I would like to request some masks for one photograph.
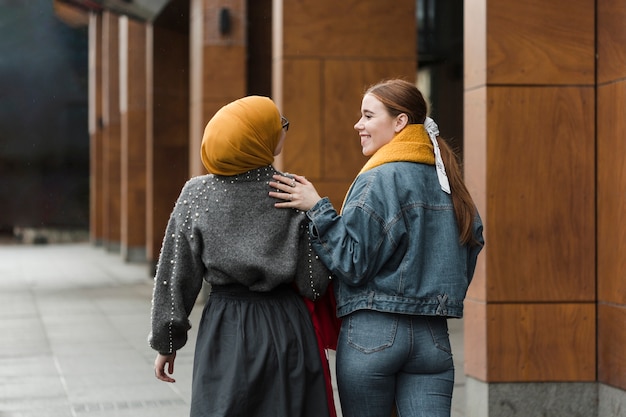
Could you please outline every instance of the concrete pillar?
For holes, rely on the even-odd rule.
[[[499,416],[594,416],[597,410],[596,359],[596,192],[595,4],[590,0],[558,1],[549,4],[506,0],[470,0],[465,3],[465,155],[466,179],[485,221],[486,249],[481,255],[475,279],[471,286],[466,303],[465,332],[465,358],[467,381],[468,417]]]

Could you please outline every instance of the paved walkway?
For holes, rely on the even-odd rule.
[[[145,265],[124,263],[119,256],[88,244],[56,244],[52,245],[0,245],[0,371],[0,417],[90,417],[94,416],[147,417],[184,417],[188,415],[195,325],[191,332],[189,344],[178,353],[174,376],[178,381],[174,384],[167,384],[154,379],[152,368],[155,354],[148,346],[146,340],[149,329],[150,305],[152,283]],[[454,411],[452,417],[462,417],[465,400],[462,360],[462,321],[453,320],[450,328],[457,369],[457,382],[453,399]],[[192,322],[197,323],[202,309],[198,305],[192,313]]]

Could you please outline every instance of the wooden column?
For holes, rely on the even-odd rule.
[[[595,394],[596,364],[596,265],[595,150],[596,143],[595,74],[595,6],[592,0],[559,0],[550,2],[503,0],[468,0],[465,4],[465,162],[468,185],[477,202],[485,223],[486,249],[480,256],[475,281],[471,284],[466,305],[465,333],[465,359],[468,378],[468,417],[505,415],[512,406],[519,415],[547,415],[570,408],[592,416],[597,406]]]
[[[601,398],[606,398],[609,403],[605,409],[626,410],[626,278],[626,198],[626,143],[624,136],[626,125],[624,106],[626,102],[626,41],[626,3],[622,0],[597,0],[597,34],[598,56],[597,79],[597,189],[598,313],[598,379],[601,384]]]
[[[353,128],[359,117],[361,98],[366,87],[385,78],[400,77],[416,82],[416,33],[415,0],[394,1],[392,6],[385,2],[352,0],[348,1],[316,0],[289,1],[273,0],[273,69],[272,94],[284,114],[289,118],[291,125],[280,163],[281,169],[306,176],[315,183],[320,194],[329,196],[338,208],[350,184],[366,160],[361,153],[359,138]]]
[[[124,261],[144,261],[146,256],[146,146],[147,124],[146,41],[146,24],[123,16],[120,20],[120,101],[121,123],[121,252]]]
[[[121,190],[121,144],[119,94],[119,64],[118,15],[105,11],[102,16],[103,22],[103,34],[102,63],[103,75],[102,79],[103,125],[102,135],[103,141],[103,174],[102,197],[103,243],[107,250],[114,252],[119,252],[121,239],[121,214],[120,210]]]
[[[200,160],[200,146],[205,126],[218,109],[226,104],[246,95],[246,60],[247,48],[246,41],[247,13],[245,0],[191,0],[190,5],[191,9],[190,24],[191,70],[190,100],[191,104],[189,145],[190,176],[200,175],[206,172]],[[222,8],[227,9],[230,20],[229,32],[220,33],[219,16]]]
[[[103,244],[104,235],[103,230],[103,176],[103,142],[102,131],[103,105],[102,92],[102,46],[103,42],[102,23],[102,18],[100,14],[91,13],[89,17],[89,53],[88,57],[89,67],[89,122],[88,122],[90,141],[90,229],[90,240],[94,245],[99,246]]]

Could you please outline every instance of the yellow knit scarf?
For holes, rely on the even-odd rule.
[[[358,174],[363,173],[373,168],[389,162],[414,162],[434,165],[435,161],[433,146],[423,124],[408,125],[389,142],[377,150],[366,163]]]
[[[412,124],[407,126],[400,132],[388,143],[384,145],[376,151],[364,165],[357,176],[365,172],[383,164],[393,162],[413,162],[431,165],[435,165],[435,159],[433,146],[426,130],[422,124]],[[345,204],[345,197],[341,210],[342,211]]]

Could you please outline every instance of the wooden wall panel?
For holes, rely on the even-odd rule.
[[[567,87],[559,88],[494,88],[488,92],[488,199],[489,258],[487,267],[489,271],[488,294],[489,301],[594,301],[595,293],[594,128],[594,92],[592,88]]]
[[[626,306],[626,247],[626,142],[623,137],[626,130],[626,121],[624,117],[624,103],[626,103],[626,81],[598,86],[597,162],[597,213],[598,277],[598,300]],[[626,323],[622,327],[622,332],[626,334]]]
[[[613,386],[626,391],[626,305],[612,305],[600,304],[598,307],[598,378],[599,382]]]
[[[346,0],[339,1],[301,0],[296,2],[283,0],[284,18],[283,24],[285,40],[283,52],[285,56],[295,56],[306,57],[323,55],[336,58],[359,57],[374,57],[378,59],[404,57],[415,54],[415,3],[407,1],[394,1],[392,6],[388,2],[376,1]]]
[[[375,61],[353,60],[349,61],[333,60],[326,61],[323,68],[324,90],[323,106],[324,114],[324,123],[323,127],[324,141],[323,151],[324,169],[327,179],[334,180],[349,178],[350,182],[358,172],[367,159],[362,154],[359,136],[353,127],[360,117],[360,111],[362,95],[369,86],[385,78],[399,77],[411,81],[415,81],[416,62],[412,59],[402,60],[380,60]]]
[[[558,0],[553,2],[501,0],[466,0],[465,64],[466,150],[486,144],[488,149],[466,154],[466,177],[471,188],[474,180],[487,197],[486,228],[487,242],[485,271],[485,290],[474,281],[466,299],[465,360],[468,375],[487,382],[594,381],[624,390],[626,386],[626,256],[626,214],[623,197],[626,193],[626,174],[623,109],[626,98],[626,34],[624,1],[617,0]],[[482,112],[480,92],[482,79],[482,33],[487,30],[487,114]],[[481,151],[487,157],[486,176],[478,169]],[[481,138],[481,124],[487,119],[485,138]],[[486,311],[487,331],[481,326]]]
[[[235,46],[244,46],[246,42],[247,21],[246,0],[202,0],[203,4],[203,8],[204,31],[203,42],[206,45]],[[222,8],[227,8],[229,12],[231,28],[229,34],[222,34],[219,30],[219,13]]]
[[[193,172],[190,175],[200,175],[206,172],[201,162],[200,149],[203,133],[207,123],[220,108],[229,103],[246,95],[245,81],[246,77],[246,50],[244,46],[204,45],[202,53],[202,77],[201,94],[199,102],[195,104],[201,106],[200,119],[193,122],[201,124],[195,129],[198,137],[189,138],[191,146],[189,159],[197,159],[192,163],[201,170]]]
[[[207,100],[214,100],[218,99],[222,101],[224,105],[245,95],[246,63],[246,49],[242,46],[235,46],[227,47],[214,45],[204,46],[203,57],[203,97]]]
[[[299,173],[314,182],[322,178],[323,157],[322,150],[325,140],[322,132],[324,120],[322,116],[322,79],[321,64],[319,60],[300,60],[285,61],[283,69],[286,74],[299,74],[298,78],[290,77],[285,77],[283,87],[285,94],[282,101],[282,107],[289,110],[282,113],[290,120],[290,126],[284,148],[281,168],[289,172]]]
[[[626,6],[623,0],[598,0],[597,34],[598,74],[598,82],[603,83],[618,79],[624,79],[626,76],[626,44]]]
[[[550,84],[554,85],[575,84],[593,84],[595,75],[595,0],[553,0],[548,2],[540,0],[496,0],[489,2],[487,13],[488,31],[487,38],[488,70],[487,75],[489,84]]]
[[[207,172],[200,159],[200,148],[203,134],[207,123],[221,107],[246,95],[247,60],[248,52],[246,43],[247,37],[247,20],[246,4],[244,0],[235,1],[213,0],[191,0],[191,16],[190,43],[192,47],[192,78],[190,87],[191,107],[189,150],[190,176],[201,175]],[[222,7],[229,10],[231,21],[231,30],[227,33],[219,33],[219,14]]]
[[[281,109],[294,122],[288,141],[278,161],[279,167],[292,172],[305,174],[313,179],[321,195],[329,196],[338,209],[347,189],[367,159],[362,155],[358,136],[352,127],[359,117],[361,99],[366,87],[385,78],[401,77],[414,82],[416,77],[416,57],[415,2],[411,0],[396,1],[392,7],[385,3],[370,1],[354,1],[336,2],[329,0],[305,0],[297,2],[274,1],[272,21],[276,29],[273,34],[273,76],[272,95]]]
[[[596,381],[595,303],[577,303],[575,304],[492,304],[487,307],[488,377],[490,382],[579,381]]]
[[[243,97],[246,93],[245,83],[246,77],[247,41],[247,20],[246,1],[242,0],[235,1],[229,0],[202,0],[203,19],[202,64],[202,101],[221,103],[220,107],[236,99]],[[219,32],[219,13],[222,8],[226,8],[230,14],[230,32],[223,34]],[[207,118],[204,123],[208,122]]]
[[[217,111],[226,104],[239,98],[243,97],[246,94],[242,93],[242,94],[232,98],[233,99],[228,100],[225,98],[217,99],[206,98],[203,102],[203,110],[202,121],[203,119],[202,136],[204,133],[204,129],[209,120],[214,116]],[[198,144],[199,145],[196,150],[197,157],[201,158],[200,157],[200,149],[201,139]]]

